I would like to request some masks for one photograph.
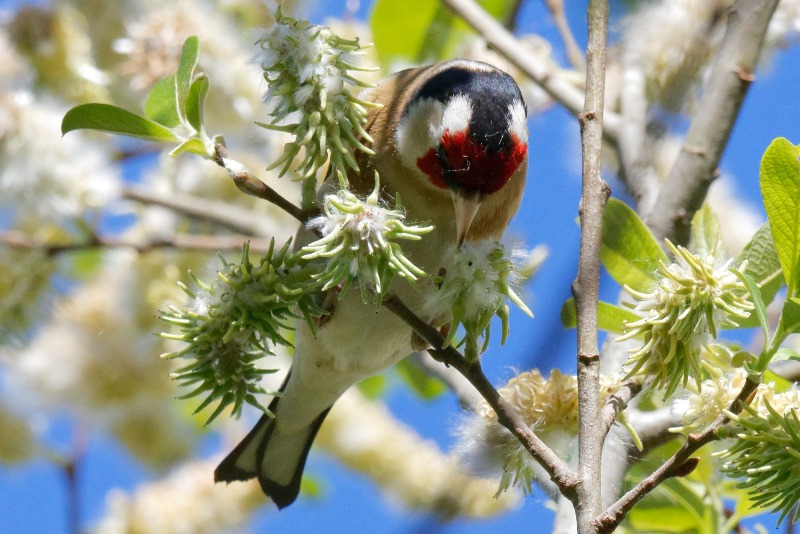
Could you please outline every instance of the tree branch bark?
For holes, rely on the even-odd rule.
[[[168,196],[157,193],[147,188],[139,186],[134,186],[123,189],[122,198],[146,204],[163,207],[196,219],[207,220],[238,233],[249,236],[264,235],[264,225],[257,222],[264,218],[240,206],[234,206],[224,202],[214,201],[186,194],[171,192]]]
[[[422,320],[395,295],[389,295],[382,301],[384,306],[407,324],[432,347],[428,351],[434,359],[460,372],[475,388],[497,414],[499,423],[512,433],[548,474],[561,493],[572,500],[576,499],[577,476],[546,444],[539,439],[515,410],[506,402],[484,374],[478,361],[470,364],[457,350],[450,346],[444,347],[444,339],[437,329]]]
[[[243,236],[221,236],[209,235],[177,234],[166,237],[155,237],[136,240],[125,238],[116,238],[93,235],[85,240],[60,243],[44,243],[37,240],[32,236],[15,230],[0,232],[0,244],[13,248],[39,251],[49,256],[72,252],[76,252],[100,248],[126,248],[133,249],[140,253],[144,253],[166,248],[215,252],[222,250],[228,250],[232,251],[241,250],[242,244],[250,238]],[[266,252],[269,248],[269,239],[254,240],[250,239],[252,251],[261,251]]]
[[[706,444],[717,439],[716,431],[730,420],[726,415],[722,414],[710,425],[700,433],[689,435],[686,441],[678,451],[648,477],[641,481],[633,488],[624,495],[593,522],[596,532],[600,534],[613,532],[632,508],[653,489],[666,480],[675,476],[686,476],[693,470],[696,464],[696,460],[691,458],[692,454]],[[757,388],[759,384],[748,379],[738,396],[729,407],[729,411],[736,414],[742,411],[741,404],[745,402]]]
[[[240,191],[252,196],[266,200],[274,204],[299,221],[304,224],[311,218],[319,214],[318,210],[304,210],[294,204],[252,174],[248,169],[238,162],[230,158],[226,148],[218,142],[215,146],[215,156],[214,160],[218,165],[226,170]]]
[[[597,314],[600,268],[600,248],[604,207],[610,193],[609,187],[601,178],[602,158],[603,114],[607,28],[609,9],[607,0],[590,0],[588,11],[587,81],[583,111],[579,117],[583,152],[583,177],[580,209],[581,233],[578,274],[572,286],[577,312],[577,362],[579,406],[579,461],[578,472],[581,482],[577,489],[577,500],[573,501],[576,510],[578,533],[585,534],[595,531],[591,521],[601,512],[601,461],[605,431],[600,418],[600,396],[599,389],[600,361],[598,341]]]
[[[563,0],[545,0],[545,4],[550,12],[557,30],[564,46],[567,55],[567,59],[574,69],[583,71],[586,67],[585,59],[582,51],[576,41],[568,23],[565,12]]]
[[[653,210],[647,217],[647,224],[658,238],[667,237],[684,246],[688,242],[691,219],[702,204],[708,189],[718,173],[717,168],[747,91],[754,78],[754,72],[769,22],[779,0],[737,0],[729,11],[727,28],[703,94],[691,123],[678,158],[656,200]]]

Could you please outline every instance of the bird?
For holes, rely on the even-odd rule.
[[[348,175],[350,192],[366,197],[373,189],[375,170],[379,173],[382,199],[401,199],[408,220],[431,222],[435,229],[418,241],[403,243],[403,250],[410,260],[428,273],[439,273],[449,253],[466,241],[499,240],[520,205],[526,180],[528,155],[527,109],[518,86],[509,74],[484,62],[455,59],[432,65],[407,69],[389,76],[361,94],[360,98],[380,105],[371,107],[364,128],[371,138],[374,155],[358,155],[359,171]],[[278,395],[273,398],[265,415],[214,471],[215,482],[229,482],[257,478],[264,493],[282,510],[294,502],[299,494],[304,466],[317,431],[336,400],[351,386],[365,378],[380,373],[417,349],[418,341],[410,327],[386,309],[363,303],[358,291],[350,291],[340,298],[325,298],[328,313],[313,331],[302,319],[296,322],[295,350],[291,366]],[[400,279],[392,282],[391,290],[413,311],[428,322],[435,319],[425,314],[424,295],[434,282],[426,276],[414,288]],[[295,241],[296,248],[317,238],[308,227],[301,227]],[[338,180],[329,176],[320,188],[317,201],[338,188]]]

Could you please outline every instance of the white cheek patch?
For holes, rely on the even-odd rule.
[[[441,125],[444,111],[444,107],[441,102],[431,99],[424,99],[417,102],[410,107],[406,115],[399,124],[395,134],[396,144],[402,161],[409,169],[416,169],[418,159],[422,157],[433,147],[437,147],[441,136],[441,129],[433,125]]]
[[[513,104],[509,105],[509,113],[510,119],[509,126],[509,130],[512,135],[516,136],[520,143],[527,143],[528,138],[527,117],[523,106],[520,102],[516,102]]]
[[[464,131],[468,129],[473,112],[472,105],[469,99],[466,95],[460,94],[453,97],[447,102],[441,122],[441,130],[438,134],[439,139],[446,129],[453,133]]]
[[[397,128],[396,135],[396,142],[402,161],[410,168],[416,168],[418,159],[424,156],[430,149],[438,147],[445,131],[456,132],[467,130],[473,113],[472,105],[467,95],[456,95],[448,101],[446,106],[439,101],[432,99],[422,99],[409,108],[408,112]]]

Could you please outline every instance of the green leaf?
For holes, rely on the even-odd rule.
[[[203,157],[209,158],[213,157],[213,153],[209,153],[209,150],[203,142],[203,141],[196,137],[190,137],[181,143],[169,152],[169,155],[173,157],[185,153],[191,153],[199,155]]]
[[[730,267],[730,271],[738,277],[747,288],[751,296],[754,305],[754,309],[751,313],[750,320],[754,315],[763,331],[765,343],[770,339],[770,335],[769,330],[766,312],[766,308],[759,289],[752,277],[745,273],[739,271]]]
[[[303,475],[300,486],[300,491],[304,497],[312,498],[316,500],[321,499],[324,495],[324,490],[322,485],[318,479],[315,476]]]
[[[159,81],[153,88],[148,95],[144,105],[144,113],[146,117],[163,125],[169,127],[177,127],[180,123],[180,117],[178,111],[176,93],[176,83],[175,76],[172,75]]]
[[[359,381],[357,387],[368,399],[376,399],[382,396],[386,389],[386,378],[384,374],[378,374]]]
[[[601,261],[611,276],[621,285],[627,285],[636,291],[649,292],[657,281],[656,271],[660,260],[668,264],[668,259],[654,237],[634,210],[618,199],[610,198],[605,207],[601,248]]]
[[[786,299],[781,315],[780,322],[780,331],[784,334],[788,334],[800,332],[800,298],[793,297]]]
[[[776,393],[783,393],[794,388],[794,382],[778,374],[770,369],[764,370],[762,381],[765,384],[769,384],[772,388],[773,386]],[[786,359],[795,360],[800,359],[800,355],[799,355],[791,349],[782,348],[777,351],[772,361],[778,361]]]
[[[772,359],[772,361],[789,360],[800,360],[800,355],[793,348],[787,347],[783,347],[778,349]]]
[[[704,260],[709,257],[717,258],[721,244],[721,230],[718,218],[715,214],[707,205],[703,205],[695,214],[692,220],[690,242],[688,248],[699,257]]]
[[[447,387],[442,381],[428,373],[417,365],[410,359],[406,358],[398,363],[395,368],[397,373],[403,380],[418,396],[425,400],[431,400],[441,395],[447,391]]]
[[[467,37],[475,33],[461,18],[456,16],[438,0],[378,0],[375,4],[370,21],[373,39],[380,63],[388,65],[399,59],[418,63],[434,61],[453,55],[457,46]],[[504,22],[513,14],[514,0],[482,0],[477,2],[493,17]],[[398,31],[398,21],[402,21],[402,31]]]
[[[209,77],[204,73],[197,76],[192,82],[189,88],[185,103],[185,114],[188,121],[197,132],[203,131],[203,111],[205,99],[208,93],[209,87]]]
[[[145,139],[157,142],[174,142],[180,140],[171,130],[156,122],[113,105],[97,103],[90,103],[77,106],[69,110],[63,118],[61,128],[63,134],[80,129],[89,129]]]
[[[661,506],[637,507],[630,512],[628,520],[635,532],[683,533],[692,532],[699,532],[699,522],[697,517],[687,513],[684,507],[676,504],[665,504]]]
[[[778,138],[773,141],[767,149],[762,159],[760,173],[760,183],[766,211],[778,256],[788,285],[790,297],[796,296],[800,283],[800,201],[800,165],[797,148],[784,138]]]
[[[603,301],[598,301],[598,329],[616,333],[624,333],[626,323],[637,321],[642,318],[632,311],[622,307]],[[575,328],[577,324],[577,319],[574,299],[570,298],[563,305],[561,311],[561,321],[565,328]]]
[[[740,266],[747,260],[747,266],[743,272],[752,278],[758,286],[765,305],[769,305],[780,288],[785,283],[780,260],[776,251],[769,223],[765,223],[754,235],[733,264]]]
[[[706,517],[710,512],[713,518],[714,511],[707,499],[702,495],[703,489],[702,484],[692,483],[685,480],[672,478],[666,481],[658,487],[656,491],[646,496],[630,513],[628,519],[635,532],[683,533],[690,532],[710,532],[705,528],[708,520]]]
[[[199,52],[199,40],[197,36],[189,36],[184,43],[178,68],[175,75],[176,79],[176,93],[179,113],[183,113],[187,96],[190,88],[194,71],[198,60]]]

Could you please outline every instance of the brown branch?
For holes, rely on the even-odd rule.
[[[442,0],[442,2],[460,16],[496,50],[544,90],[549,96],[562,105],[577,118],[583,111],[584,96],[582,92],[549,66],[527,52],[517,39],[473,0]],[[613,114],[606,114],[605,137],[614,144],[619,128],[619,117]]]
[[[444,339],[437,329],[422,320],[395,295],[389,295],[383,301],[383,305],[407,324],[432,347],[428,351],[434,359],[457,370],[470,382],[497,414],[498,422],[512,433],[547,473],[563,495],[574,499],[578,480],[576,474],[570,470],[546,444],[540,440],[520,416],[500,395],[482,371],[479,361],[468,363],[462,354],[450,346],[444,347]]]
[[[609,9],[607,0],[590,0],[588,10],[587,82],[583,112],[579,115],[583,156],[583,175],[580,211],[581,232],[578,275],[571,286],[577,313],[577,364],[579,407],[579,460],[578,471],[581,481],[577,489],[577,499],[574,503],[579,534],[593,532],[591,522],[602,510],[601,461],[605,432],[600,419],[600,400],[599,389],[600,367],[597,308],[600,271],[600,248],[604,207],[611,190],[601,177],[602,161],[603,112],[607,29]]]
[[[177,234],[167,237],[154,237],[138,240],[91,235],[87,240],[61,243],[44,243],[25,233],[13,230],[0,232],[0,245],[4,245],[12,248],[39,251],[49,256],[53,256],[64,253],[78,252],[93,249],[129,248],[141,253],[147,253],[155,250],[168,248],[186,250],[193,250],[214,252],[226,250],[233,251],[240,250],[245,241],[250,240],[251,244],[250,248],[254,251],[267,251],[269,247],[269,240],[253,240],[243,236],[228,236]]]
[[[629,402],[639,394],[642,390],[643,386],[639,379],[634,378],[630,378],[623,383],[614,394],[610,395],[606,398],[605,403],[600,412],[601,428],[601,434],[605,437],[616,419],[617,415],[626,409]]]
[[[691,219],[702,204],[708,189],[718,174],[717,167],[748,89],[754,78],[754,72],[769,22],[779,0],[737,0],[728,12],[728,25],[703,94],[691,123],[678,158],[671,170],[651,213],[647,216],[647,223],[657,237],[668,237],[678,244],[688,243]]]
[[[218,165],[226,170],[240,191],[252,196],[266,200],[274,204],[299,221],[304,224],[311,218],[319,214],[316,210],[309,211],[303,210],[288,200],[255,176],[245,167],[237,161],[230,159],[227,149],[218,142],[215,146],[215,156],[214,160]]]
[[[731,420],[723,413],[710,425],[698,434],[691,434],[679,450],[649,476],[641,481],[594,521],[596,532],[601,534],[613,532],[631,509],[643,498],[665,480],[677,476],[687,476],[696,463],[690,456],[705,445],[717,439],[717,431]],[[728,409],[732,413],[736,414],[742,411],[742,406],[756,389],[759,384],[748,379],[739,394]]]
[[[171,192],[167,195],[157,193],[147,188],[134,186],[125,188],[122,193],[123,198],[150,205],[161,206],[196,219],[207,220],[238,233],[245,235],[263,235],[263,224],[258,224],[264,217],[239,206],[235,206],[224,202],[214,201],[182,193]]]

